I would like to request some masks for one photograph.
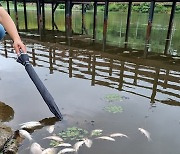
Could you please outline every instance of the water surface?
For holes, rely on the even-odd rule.
[[[2,119],[5,125],[15,130],[20,129],[19,124],[30,121],[40,121],[44,123],[44,126],[30,133],[36,143],[37,142],[44,148],[50,147],[50,141],[42,138],[52,135],[47,130],[49,125],[55,124],[55,129],[53,134],[57,135],[62,131],[66,132],[68,128],[76,127],[88,131],[83,137],[91,138],[93,142],[92,148],[87,148],[84,144],[77,153],[82,154],[110,154],[108,153],[117,154],[121,153],[130,154],[179,154],[180,150],[179,146],[180,140],[180,120],[179,116],[180,110],[180,59],[178,56],[180,51],[179,42],[179,16],[175,16],[174,26],[171,45],[171,51],[176,51],[178,55],[172,56],[164,56],[163,54],[168,24],[167,14],[155,14],[153,24],[151,43],[151,51],[146,59],[143,56],[144,45],[148,15],[133,13],[132,16],[129,40],[129,45],[130,49],[124,49],[124,40],[126,24],[126,13],[115,13],[111,12],[109,15],[106,51],[102,51],[102,41],[103,13],[98,11],[97,35],[97,39],[94,44],[92,39],[93,13],[89,11],[86,15],[86,26],[88,35],[73,35],[72,38],[66,39],[62,32],[56,31],[52,32],[51,17],[50,11],[46,11],[46,32],[41,37],[37,32],[36,11],[28,11],[28,26],[30,30],[26,33],[24,30],[23,12],[18,10],[19,20],[20,34],[27,47],[28,54],[36,72],[54,98],[64,117],[63,121],[54,121],[53,115],[48,108],[34,85],[22,65],[16,62],[16,56],[13,51],[12,43],[7,36],[0,44],[0,101],[9,106],[13,115],[2,111],[4,117],[10,116],[10,118]],[[115,142],[111,141],[96,139],[90,136],[91,130],[98,129],[104,130],[100,136],[108,136],[113,133],[121,133],[125,134],[130,138],[118,137],[115,138]],[[73,29],[75,33],[81,33],[81,12],[73,11]],[[60,31],[64,31],[64,11],[56,11],[55,20]],[[29,153],[30,143],[26,138],[18,150],[20,154]],[[142,128],[150,132],[152,141],[149,142],[147,138],[137,129]],[[77,141],[70,137],[65,141],[73,144]],[[70,40],[70,47],[68,44],[67,40]]]

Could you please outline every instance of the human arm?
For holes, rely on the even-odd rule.
[[[0,23],[3,25],[7,32],[10,36],[12,39],[14,43],[13,42],[13,46],[17,54],[19,54],[19,49],[22,49],[23,52],[26,52],[26,47],[21,40],[20,36],[19,35],[16,27],[13,21],[9,15],[3,7],[0,7]]]

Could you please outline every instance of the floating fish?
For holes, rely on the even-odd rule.
[[[68,147],[73,146],[71,144],[67,143],[63,143],[59,144],[56,146],[54,147]]]
[[[44,150],[43,151],[41,154],[56,154],[56,150],[58,149],[52,148],[48,148]]]
[[[101,139],[106,140],[115,141],[115,139],[108,136],[103,136],[95,138],[97,139]]]
[[[150,134],[148,131],[142,128],[138,128],[139,131],[147,137],[148,141],[151,141]]]
[[[83,140],[85,144],[89,149],[92,145],[92,140],[91,140],[87,138],[86,138]]]
[[[113,133],[115,134],[110,134],[110,137],[123,137],[130,138],[126,135],[121,133]]]
[[[43,150],[42,152],[42,148],[38,143],[34,142],[31,146],[30,149],[30,153],[33,154],[42,154]]]
[[[23,125],[19,128],[23,129],[27,128],[25,129],[31,129],[38,126],[41,126],[41,123],[36,121],[30,121],[32,122],[28,122],[20,124],[21,125]]]
[[[31,137],[30,133],[25,130],[19,130],[19,135],[24,138],[26,138],[30,141],[32,141],[32,137]]]
[[[71,148],[64,148],[66,149],[62,149],[62,150],[57,153],[59,154],[63,154],[69,152],[75,152],[75,149]]]
[[[63,140],[63,139],[57,136],[48,136],[50,137],[46,137],[42,139],[47,139],[54,140],[60,142],[64,141]]]
[[[78,142],[74,144],[74,148],[76,152],[78,151],[81,146],[86,142],[83,141],[78,141]]]
[[[55,127],[56,126],[52,125],[47,127],[47,130],[49,133],[53,133]]]

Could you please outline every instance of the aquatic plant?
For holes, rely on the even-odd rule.
[[[80,140],[86,136],[87,136],[88,132],[88,131],[81,128],[75,127],[70,127],[72,128],[67,128],[67,130],[65,131],[60,132],[59,135],[65,140]]]
[[[109,105],[105,107],[104,106],[104,110],[111,113],[119,113],[123,112],[123,108],[121,106],[117,105]]]
[[[61,142],[63,145],[64,141],[68,140],[67,141],[71,140],[69,141],[85,141],[85,143],[90,140],[87,138],[92,137],[90,138],[95,137],[97,137],[101,135],[102,135],[103,130],[99,129],[95,129],[90,132],[87,131],[87,130],[73,126],[74,127],[70,127],[66,129],[68,130],[64,130],[57,135],[60,136],[62,139],[62,141],[60,142],[56,140],[53,140],[53,138],[50,142],[50,145],[54,147],[58,146]],[[48,138],[47,136],[46,138]]]
[[[121,97],[119,94],[108,94],[106,95],[105,95],[104,99],[109,102],[122,101],[123,101],[122,95]]]
[[[96,130],[92,130],[91,135],[92,136],[100,136],[101,135],[103,130],[99,129],[94,129]]]

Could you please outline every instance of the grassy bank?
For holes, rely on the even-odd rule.
[[[132,7],[132,11],[142,13],[147,13],[149,11],[150,7],[150,3],[146,2],[142,2],[144,3],[133,3]],[[128,8],[128,3],[110,3],[109,6],[109,11],[116,12],[120,11],[122,12],[126,12]],[[171,9],[171,3],[156,3],[155,8],[155,13],[170,13]],[[35,10],[36,8],[36,4],[34,3],[28,3],[27,6],[27,10]],[[86,10],[91,11],[93,11],[93,3],[92,3],[85,5]],[[81,5],[74,5],[73,9],[76,10],[82,10]],[[178,3],[176,7],[176,13],[180,13],[180,4]],[[99,5],[98,7],[98,11],[104,11],[104,5]],[[65,5],[60,3],[57,9],[64,9],[65,7]],[[18,3],[18,9],[23,9],[23,3]],[[45,9],[49,10],[51,9],[51,5],[47,5],[46,3],[45,8]],[[10,3],[10,8],[13,9],[14,9],[14,5],[11,1]],[[6,3],[7,2],[3,1],[1,3],[6,9]]]

